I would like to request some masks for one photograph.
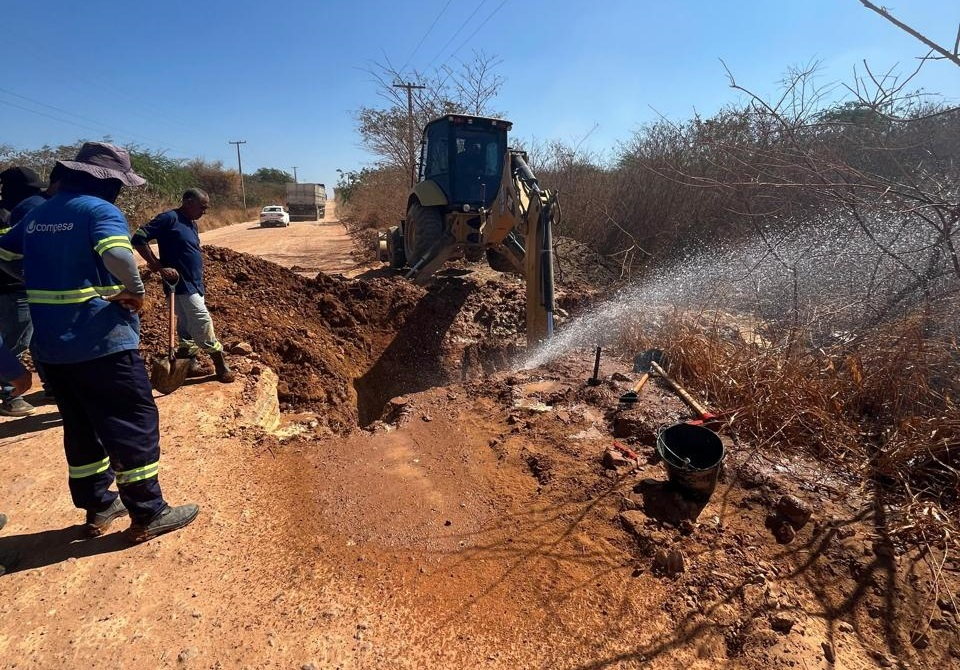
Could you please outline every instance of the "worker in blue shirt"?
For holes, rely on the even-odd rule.
[[[29,390],[32,384],[32,376],[23,366],[15,355],[3,345],[2,337],[0,337],[0,378],[8,380],[11,388],[10,397],[19,397]],[[0,552],[0,576],[10,571],[19,561],[19,554],[11,550]],[[0,530],[5,526],[7,518],[4,514],[0,514]]]
[[[212,319],[206,307],[204,297],[203,264],[197,220],[203,216],[209,206],[209,196],[197,187],[184,191],[179,209],[165,211],[137,230],[132,239],[133,246],[146,261],[150,269],[161,274],[165,293],[173,291],[179,341],[177,357],[191,359],[189,376],[199,376],[203,370],[195,358],[201,349],[209,354],[214,363],[217,379],[224,383],[234,382],[235,377],[226,360],[222,345],[216,336]],[[154,239],[158,242],[159,259],[154,253],[149,243]]]
[[[28,349],[31,340],[32,330],[28,303],[22,281],[0,271],[0,333],[13,353],[19,357]],[[7,232],[15,223],[12,219],[13,212],[25,201],[37,196],[46,185],[35,171],[28,167],[14,166],[0,172],[0,234]],[[20,397],[10,395],[8,385],[0,383],[0,415],[20,417],[35,413],[35,408]]]
[[[46,189],[24,199],[10,211],[8,224],[11,229],[33,209],[55,195],[59,186],[59,181],[63,174],[63,166],[57,163],[51,171]],[[48,384],[43,366],[39,363],[31,344],[29,348],[31,352],[31,357],[42,384],[45,396],[49,399],[53,399],[53,393]],[[17,280],[21,288],[22,300],[25,307],[25,316],[29,319],[29,310],[25,292],[22,289],[22,280]],[[3,412],[5,402],[0,404],[0,413],[14,416],[23,415],[11,411]],[[18,406],[15,398],[10,404],[9,409],[14,409]],[[28,329],[32,337],[32,323]],[[0,229],[0,234],[8,231]],[[30,413],[35,409],[30,406]]]
[[[70,489],[74,505],[85,510],[88,534],[101,535],[113,521],[130,513],[130,538],[139,542],[188,525],[200,511],[195,503],[172,507],[163,498],[159,482],[159,417],[144,363],[139,354],[139,317],[144,291],[131,247],[127,221],[114,203],[123,186],[140,186],[146,181],[132,170],[127,150],[105,143],[85,142],[74,161],[58,161],[65,171],[57,194],[31,211],[13,229],[0,238],[0,261],[20,260],[34,328],[34,351],[46,370],[62,419]],[[120,495],[109,490],[115,480]]]

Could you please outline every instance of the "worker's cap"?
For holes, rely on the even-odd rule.
[[[98,142],[88,142],[83,144],[74,161],[58,161],[58,163],[69,169],[87,173],[98,179],[117,179],[127,186],[139,186],[147,183],[145,179],[133,171],[128,151],[121,147],[106,143]]]
[[[44,189],[47,185],[36,172],[28,167],[16,166],[18,167],[12,167],[0,172],[0,184],[8,187],[17,186],[38,189]]]

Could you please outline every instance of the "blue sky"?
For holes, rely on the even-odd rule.
[[[353,113],[360,107],[381,104],[369,70],[376,61],[427,69],[469,58],[475,48],[502,59],[497,71],[506,80],[493,106],[514,122],[514,134],[526,140],[562,140],[608,156],[640,126],[662,115],[675,121],[711,112],[739,98],[727,85],[721,57],[745,86],[771,96],[788,66],[822,61],[822,83],[851,79],[853,66],[866,59],[877,72],[897,64],[906,72],[926,50],[918,42],[853,0],[806,0],[802,2],[658,0],[408,0],[296,1],[206,0],[120,3],[112,0],[6,0],[3,9],[4,46],[8,61],[0,87],[0,142],[25,149],[109,136],[164,151],[171,157],[201,157],[236,166],[236,151],[227,141],[241,139],[244,173],[264,166],[297,171],[300,181],[336,182],[336,169],[354,170],[373,161],[360,147]],[[960,17],[957,0],[913,0],[892,5],[893,14],[943,45],[952,47]],[[960,103],[960,68],[945,61],[927,64],[915,85]]]

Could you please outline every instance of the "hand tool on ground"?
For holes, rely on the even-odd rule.
[[[686,422],[695,425],[701,425],[707,428],[715,429],[723,424],[724,420],[717,415],[710,412],[702,405],[693,398],[687,391],[668,375],[657,361],[651,361],[651,368],[655,372],[673,389],[682,400],[696,412],[699,418],[697,420]]]
[[[652,363],[657,362],[660,366],[667,367],[667,358],[665,353],[658,349],[651,349],[642,353],[635,357],[633,371],[643,373],[639,379],[631,390],[621,395],[619,399],[620,403],[631,405],[638,401],[640,391],[649,379]]]
[[[626,457],[635,460],[639,460],[639,455],[633,450],[617,441],[613,441],[613,448]]]
[[[600,359],[601,355],[601,347],[597,345],[595,353],[595,359],[593,371],[593,375],[586,381],[587,385],[592,386],[596,386],[600,384],[598,377]]]
[[[176,358],[176,319],[174,303],[174,286],[164,283],[169,290],[167,297],[168,305],[168,334],[169,348],[167,356],[153,362],[150,378],[152,387],[159,392],[165,394],[171,393],[181,386],[186,380],[190,365],[190,358]]]

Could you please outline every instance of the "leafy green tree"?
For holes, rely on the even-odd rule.
[[[295,182],[293,176],[285,171],[275,168],[260,168],[251,176],[255,180],[266,183],[275,183],[282,184]]]

